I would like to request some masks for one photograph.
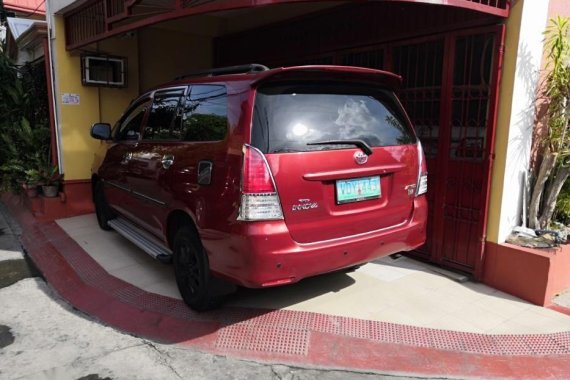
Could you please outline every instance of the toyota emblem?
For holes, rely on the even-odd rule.
[[[354,156],[355,162],[360,165],[365,164],[368,160],[368,156],[362,152],[360,151],[359,151],[354,154]]]

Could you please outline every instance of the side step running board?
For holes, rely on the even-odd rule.
[[[170,263],[172,259],[172,252],[151,235],[120,216],[107,222],[110,227],[111,227],[121,235],[130,241],[154,258],[163,263]]]

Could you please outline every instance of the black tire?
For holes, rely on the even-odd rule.
[[[214,297],[212,294],[212,280],[207,257],[201,244],[194,230],[189,226],[183,226],[178,229],[175,235],[173,243],[174,259],[173,257],[176,281],[180,292],[185,303],[192,309],[196,311],[204,311],[214,309],[220,305],[222,297]]]
[[[103,186],[101,182],[98,182],[95,186],[94,194],[94,198],[95,208],[97,219],[100,228],[107,231],[112,229],[108,224],[108,222],[117,216],[107,203],[103,190]]]

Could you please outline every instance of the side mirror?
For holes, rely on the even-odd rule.
[[[92,125],[91,130],[91,137],[101,140],[110,140],[111,138],[111,128],[110,124],[106,123],[96,123]]]

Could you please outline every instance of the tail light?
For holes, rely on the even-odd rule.
[[[416,190],[416,196],[419,196],[427,192],[428,185],[427,178],[428,180],[427,166],[425,160],[423,149],[421,142],[418,140],[417,144],[418,158],[419,163],[418,168],[418,176]]]
[[[279,220],[283,219],[283,214],[280,201],[271,171],[267,162],[263,154],[258,149],[246,144],[243,148],[243,165],[241,191],[242,192],[238,220],[246,221]]]

